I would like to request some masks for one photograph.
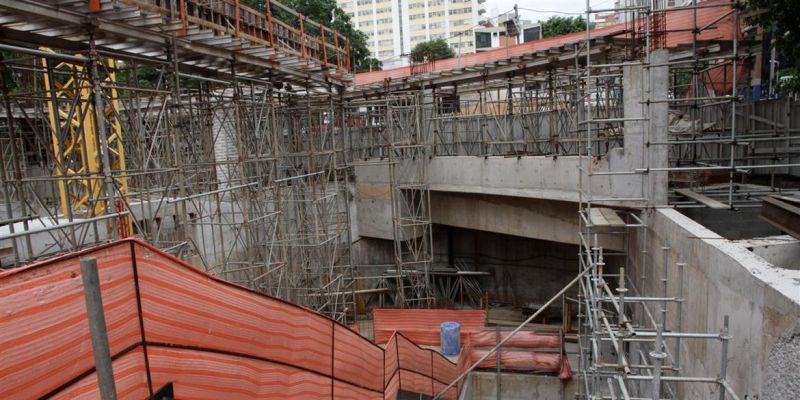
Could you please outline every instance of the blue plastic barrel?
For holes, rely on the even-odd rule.
[[[459,354],[460,350],[460,324],[456,322],[443,322],[440,326],[440,342],[441,352],[446,356],[455,356]]]

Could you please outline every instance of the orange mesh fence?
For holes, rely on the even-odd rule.
[[[537,369],[552,372],[556,372],[560,371],[560,355],[555,353],[541,353],[525,351],[500,350],[500,363],[502,368],[509,369]],[[497,365],[497,355],[493,354],[479,364],[477,368],[495,368]],[[488,353],[488,350],[474,350],[471,355],[473,363]]]
[[[396,332],[389,339],[384,348],[384,362],[387,382],[385,399],[395,399],[399,390],[432,396],[437,394],[456,378],[459,372],[458,366],[436,351],[422,348],[407,338],[402,333]],[[454,399],[458,397],[458,387],[453,387],[441,397],[445,399]]]
[[[485,313],[481,310],[416,309],[373,309],[375,343],[385,343],[394,332],[399,332],[412,341],[422,345],[439,345],[440,339],[440,324],[447,321],[451,321],[460,323],[462,343],[468,333],[481,331],[485,325]]]
[[[400,366],[407,365],[409,371],[427,371],[426,367],[420,364],[422,357],[419,353],[413,350],[415,343],[427,345],[438,345],[440,341],[440,324],[447,321],[455,321],[461,325],[462,348],[457,366],[452,369],[441,369],[453,375],[439,377],[434,369],[435,381],[449,383],[456,379],[458,375],[485,354],[488,350],[477,350],[483,347],[494,347],[497,343],[510,335],[509,331],[485,330],[485,314],[482,310],[410,309],[375,309],[373,312],[376,343],[382,343],[395,338],[391,333],[398,332],[412,340],[406,343],[402,339],[398,342],[401,352]],[[561,357],[561,336],[557,331],[547,332],[520,331],[508,340],[501,351],[500,368],[524,370],[532,370],[558,373],[560,378],[566,380],[571,379],[572,373],[566,357]],[[479,365],[478,368],[496,368],[496,357],[492,356]],[[525,349],[551,349],[550,353],[525,351],[509,351],[508,348]],[[414,376],[408,376],[412,383],[418,381]],[[407,354],[405,360],[401,354]]]
[[[149,397],[148,381],[143,347],[139,346],[130,351],[115,358],[113,362],[115,384],[118,399],[141,399]],[[68,400],[77,399],[99,399],[96,374],[91,373],[54,394],[52,398]],[[91,346],[88,352],[91,356]]]
[[[521,331],[512,336],[504,345],[505,347],[534,348],[559,348],[561,345],[560,336],[553,334],[545,334],[529,331]],[[503,340],[511,333],[507,331],[496,332],[488,330],[478,332],[474,332],[470,334],[471,344],[475,347],[493,347],[499,340]]]
[[[344,326],[304,308],[256,293],[209,275],[136,239],[129,239],[10,271],[0,272],[0,356],[0,398],[98,398],[97,385],[78,259],[84,255],[96,256],[117,389],[120,398],[144,398],[171,382],[177,397],[197,399],[241,398],[360,399],[396,399],[399,389],[432,395],[456,376],[457,366],[436,352],[422,349],[400,334],[392,337],[384,350]],[[445,398],[456,398],[455,388]]]
[[[78,258],[59,258],[38,267],[33,266],[0,273],[0,378],[0,398],[36,398],[45,396],[94,367],[93,357]],[[111,354],[117,354],[141,341],[130,248],[129,244],[102,248],[92,252],[102,267],[100,273]]]

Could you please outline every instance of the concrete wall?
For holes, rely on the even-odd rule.
[[[739,241],[748,249],[766,260],[776,266],[789,269],[800,270],[800,241],[789,235],[781,235],[769,237],[752,239]]]
[[[727,378],[740,398],[781,399],[796,398],[800,378],[800,313],[800,271],[775,267],[759,256],[750,252],[744,244],[729,241],[673,209],[657,209],[649,214],[647,241],[642,243],[642,235],[631,235],[632,277],[643,292],[655,295],[662,293],[660,277],[664,274],[664,252],[661,247],[666,243],[670,248],[668,270],[670,295],[677,295],[678,274],[675,262],[686,262],[683,330],[689,332],[718,332],[723,325],[723,317],[729,314],[731,336]],[[684,375],[714,377],[720,373],[721,347],[718,341],[684,340],[681,347]],[[686,391],[679,398],[712,398],[711,385],[692,385],[683,387]],[[667,328],[677,326],[676,306],[672,305],[669,309]]]

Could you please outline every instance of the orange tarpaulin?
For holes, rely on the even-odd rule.
[[[170,382],[177,397],[197,399],[241,398],[346,399],[395,399],[399,389],[430,395],[448,385],[458,374],[458,366],[436,352],[421,348],[399,333],[392,335],[385,351],[348,328],[308,309],[254,292],[205,273],[137,239],[128,239],[9,271],[0,272],[0,398],[98,398],[97,385],[78,259],[89,254],[97,260],[118,398],[144,398]],[[457,388],[452,388],[444,398],[457,398]]]

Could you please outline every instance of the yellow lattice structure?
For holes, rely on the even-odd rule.
[[[102,163],[102,147],[99,135],[106,135],[111,170],[115,172],[114,181],[117,193],[111,195],[121,201],[128,192],[121,124],[119,120],[119,103],[116,85],[116,67],[114,59],[105,59],[106,66],[98,65],[105,73],[100,84],[107,93],[103,98],[104,109],[102,115],[105,122],[105,132],[98,132],[97,116],[93,95],[93,85],[89,60],[84,64],[61,62],[55,65],[43,57],[41,63],[44,73],[44,88],[48,94],[47,107],[52,140],[55,166],[55,174],[59,177],[58,186],[61,209],[64,214],[83,217],[104,215],[109,210],[105,196]],[[120,229],[120,233],[129,233],[130,227],[126,219]],[[119,210],[122,205],[115,203],[112,208]]]

